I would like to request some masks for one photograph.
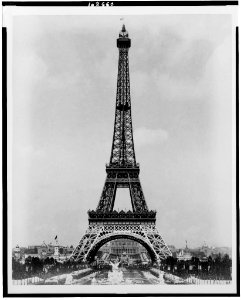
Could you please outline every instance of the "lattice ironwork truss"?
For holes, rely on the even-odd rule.
[[[113,210],[117,187],[125,187],[129,188],[133,212],[143,212],[148,210],[144,195],[139,178],[139,166],[136,162],[134,146],[131,111],[130,84],[129,75],[129,66],[128,53],[131,43],[124,25],[119,35],[119,39],[117,39],[117,46],[119,49],[119,55],[118,72],[115,117],[113,138],[110,162],[106,169],[107,176],[101,196],[97,209],[98,212],[108,212]]]
[[[153,260],[159,263],[165,258],[171,254],[169,249],[158,232],[155,225],[150,225],[132,224],[128,225],[124,224],[123,225],[109,224],[105,225],[99,224],[90,225],[85,234],[82,238],[79,244],[72,254],[72,258],[75,260],[88,261],[92,261],[95,257],[98,250],[102,245],[111,240],[118,238],[125,238],[132,239],[139,242],[147,249],[151,256]]]
[[[148,209],[142,189],[139,177],[139,167],[133,168],[127,168],[123,169],[108,167],[107,170],[107,176],[101,196],[97,209],[98,212],[108,212],[113,210],[117,188],[122,187],[129,188],[132,207],[134,212],[143,212],[148,211]]]
[[[130,90],[129,69],[128,53],[131,43],[124,25],[117,40],[117,46],[119,49],[119,55],[117,88],[114,129],[112,147],[109,165],[106,166],[107,175],[102,193],[96,211],[89,212],[89,227],[79,244],[72,254],[72,259],[77,260],[91,260],[98,249],[101,245],[109,240],[117,238],[124,237],[137,240],[147,248],[151,255],[153,260],[159,262],[171,253],[155,227],[156,216],[156,212],[150,211],[148,209],[142,189],[139,177],[140,168],[136,161],[134,147],[132,123]],[[129,188],[132,207],[133,212],[122,212],[119,214],[113,211],[117,188],[124,188]],[[117,221],[118,225],[115,224],[115,218]],[[129,225],[124,225],[128,222]]]
[[[136,164],[134,147],[132,126],[131,109],[130,92],[129,71],[128,52],[128,48],[120,48],[119,51],[118,77],[117,84],[116,107],[115,115],[115,119],[113,139],[111,155],[110,161],[110,165],[117,166],[130,166],[134,167]]]

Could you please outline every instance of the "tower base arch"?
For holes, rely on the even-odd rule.
[[[151,224],[90,224],[86,232],[80,241],[79,244],[73,252],[70,258],[76,261],[83,261],[90,262],[94,260],[95,255],[100,247],[109,241],[120,238],[125,238],[134,240],[140,243],[146,248],[150,255],[153,262],[160,264],[162,260],[169,256],[173,255],[158,232],[155,225]]]

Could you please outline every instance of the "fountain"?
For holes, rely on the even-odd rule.
[[[108,282],[110,282],[110,284],[120,284],[124,281],[123,277],[123,273],[118,267],[120,263],[121,262],[116,262],[114,263],[110,262],[110,263],[112,267],[112,271],[109,271],[108,274]]]
[[[92,285],[96,285],[98,283],[95,277],[94,276],[91,282]]]
[[[65,285],[71,285],[73,283],[73,279],[72,274],[67,274],[66,278]]]
[[[159,283],[161,284],[165,284],[165,281],[163,277],[164,276],[164,272],[160,270],[159,271]]]

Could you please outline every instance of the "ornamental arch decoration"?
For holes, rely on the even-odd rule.
[[[139,235],[127,233],[120,233],[122,234],[116,233],[110,233],[97,240],[99,241],[95,243],[86,256],[86,260],[89,262],[93,262],[98,251],[104,244],[113,240],[122,239],[127,239],[132,240],[139,243],[140,244],[146,249],[149,254],[152,261],[152,262],[156,262],[158,259],[156,256],[155,252],[152,247],[153,246],[149,245],[145,239],[146,238],[141,238]]]

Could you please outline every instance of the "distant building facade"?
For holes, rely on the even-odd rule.
[[[142,245],[137,242],[134,241],[129,239],[118,239],[110,242],[110,254],[119,255],[123,255],[121,254],[125,253],[128,255],[132,255],[139,254],[143,252],[146,253],[147,251]]]
[[[180,251],[176,253],[176,257],[178,261],[188,261],[192,259],[192,254],[190,250],[187,245],[187,241],[186,240],[186,245],[185,249],[181,249]]]
[[[147,263],[150,259],[150,257],[145,247],[144,247],[139,243],[129,239],[117,239],[109,242],[102,246],[99,251],[99,257],[103,260],[110,260],[118,257],[121,261],[126,261],[130,262],[136,260],[147,261]]]
[[[192,259],[192,255],[191,252],[186,249],[181,249],[178,253],[177,251],[176,257],[178,261],[188,261]]]
[[[13,250],[13,256],[16,260],[20,260],[22,256],[20,247],[19,246],[18,244]]]
[[[48,244],[43,243],[42,245],[31,245],[26,248],[21,248],[17,245],[13,250],[13,257],[17,260],[23,260],[23,261],[28,257],[37,257],[41,259],[44,259],[48,257],[50,258],[52,257],[57,260],[63,261],[69,259],[74,249],[73,245],[69,247],[67,246],[63,246],[56,244],[53,245],[52,243]]]

